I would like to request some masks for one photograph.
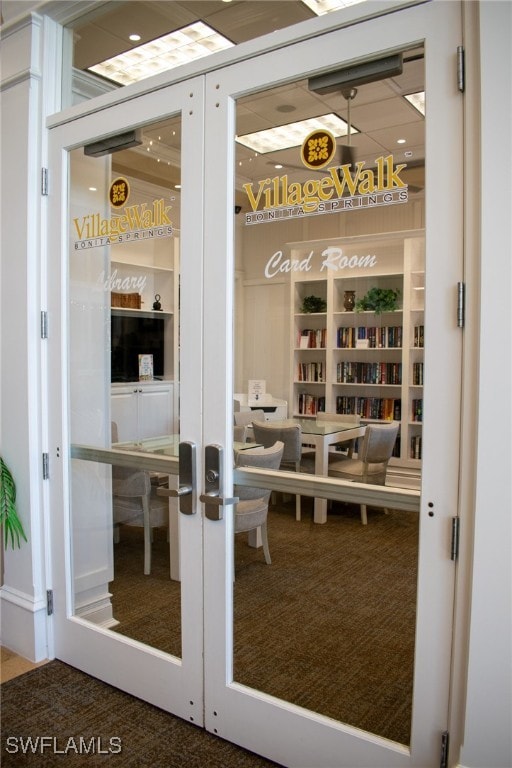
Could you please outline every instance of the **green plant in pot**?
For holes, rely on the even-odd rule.
[[[374,287],[367,292],[363,298],[357,300],[355,307],[356,312],[371,311],[378,315],[384,312],[390,312],[395,311],[398,307],[398,300],[400,296],[400,291],[393,289],[386,289]]]
[[[0,458],[0,526],[3,527],[5,548],[11,547],[13,548],[21,546],[20,539],[27,540],[23,527],[18,515],[16,507],[16,487],[11,473],[1,457]]]
[[[312,295],[310,296],[304,297],[301,309],[301,313],[316,313],[325,312],[327,307],[326,301],[322,298]]]

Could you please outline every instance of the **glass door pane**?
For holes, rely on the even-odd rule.
[[[70,328],[70,440],[76,446],[173,457],[176,464],[179,444],[178,355],[179,302],[181,118],[175,117],[143,127],[127,139],[126,134],[73,150],[70,154],[69,322]],[[121,465],[110,456],[111,463],[73,459],[71,467],[71,501],[74,615],[175,656],[181,657],[181,589],[179,573],[179,519],[177,502],[162,494],[163,487],[176,482],[176,475],[141,467],[141,459],[133,458],[131,466]]]
[[[399,429],[379,474],[365,479],[369,484],[420,489],[421,461],[424,312],[424,205],[425,119],[420,106],[424,97],[424,48],[418,46],[396,52],[397,70],[350,89],[323,87],[321,75],[244,96],[236,101],[236,257],[235,422],[258,412],[275,434],[267,440],[280,440],[279,428],[296,424],[302,433],[301,471],[326,475],[359,467],[365,446],[365,432],[394,424]],[[235,536],[234,629],[233,679],[241,684],[341,722],[404,745],[411,741],[419,538],[419,512],[341,502],[275,493],[271,500],[267,522],[271,565],[244,533]],[[361,429],[358,438],[327,447],[326,424],[350,422]],[[262,443],[256,423],[248,437]],[[407,97],[418,94],[415,107]]]

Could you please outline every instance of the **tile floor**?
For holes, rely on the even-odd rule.
[[[46,660],[36,663],[30,661],[1,646],[0,663],[0,683],[3,683],[48,662]]]

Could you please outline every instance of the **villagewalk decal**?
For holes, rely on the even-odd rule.
[[[107,218],[98,212],[88,214],[79,218],[74,218],[73,222],[78,239],[74,243],[75,250],[80,250],[114,244],[128,243],[157,238],[171,237],[174,231],[170,213],[173,205],[167,205],[163,198],[153,201],[149,206],[147,203],[127,205],[130,193],[129,182],[123,178],[117,178],[112,182],[109,192],[110,204],[112,208],[123,208],[122,213],[113,215]]]
[[[318,179],[309,179],[304,182],[290,182],[287,174],[261,180],[256,184],[249,183],[243,184],[252,212],[245,214],[245,224],[250,225],[285,219],[354,210],[371,207],[404,203],[408,201],[408,185],[399,177],[406,164],[394,165],[393,154],[376,158],[376,168],[366,168],[364,161],[328,167],[325,175]],[[307,167],[316,170],[325,166],[333,156],[336,146],[335,138],[327,131],[316,131],[304,140],[301,149],[301,161]]]

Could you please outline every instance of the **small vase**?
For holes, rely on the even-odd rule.
[[[354,310],[355,304],[355,291],[344,291],[344,305],[345,311],[349,312]]]

